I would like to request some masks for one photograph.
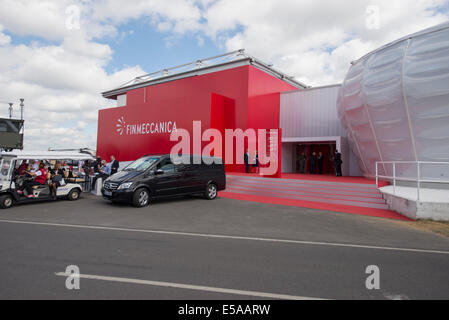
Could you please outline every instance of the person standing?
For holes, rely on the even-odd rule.
[[[82,171],[81,171],[84,176],[85,181],[84,184],[85,189],[88,190],[91,184],[90,180],[91,170],[91,165],[89,160],[87,161],[85,161],[82,168]]]
[[[311,167],[310,172],[311,174],[315,174],[316,172],[316,154],[317,153],[313,152],[310,160]]]
[[[341,153],[337,152],[339,151],[337,149],[335,152],[335,157],[334,159],[336,171],[336,176],[342,176],[342,169],[341,167],[343,162],[341,158]]]
[[[318,157],[318,170],[320,175],[324,174],[323,173],[324,156],[323,156],[322,152],[319,152]]]
[[[303,151],[299,157],[299,172],[302,174],[306,173],[305,172],[305,170],[307,158],[305,154],[305,152],[304,153]]]
[[[98,158],[93,162],[93,170],[95,175],[97,175],[99,173],[101,166],[101,161],[102,161],[100,157],[96,157]]]
[[[91,188],[92,190],[95,189],[95,185],[98,178],[101,173],[101,163],[102,161],[100,157],[96,157],[98,158],[93,162],[93,166],[94,176],[92,180],[92,184]]]
[[[244,155],[244,159],[245,169],[246,173],[249,173],[249,168],[250,170],[249,163],[250,155],[248,149],[247,149]]]
[[[89,164],[89,160],[87,161],[85,161],[82,167],[82,171],[86,177],[90,177],[89,176],[91,172],[91,167],[92,167],[90,163]]]
[[[110,164],[111,168],[110,175],[112,175],[118,172],[119,166],[119,161],[117,160],[116,159],[114,155],[111,155],[111,162]]]
[[[98,174],[96,174],[92,181],[92,189],[95,189],[96,185],[96,182],[100,177],[102,180],[103,181],[109,177],[109,175],[111,167],[107,165],[106,160],[103,160],[100,162],[101,166],[98,171]]]
[[[257,151],[256,151],[254,155],[253,162],[253,169],[254,173],[259,173],[259,157]]]

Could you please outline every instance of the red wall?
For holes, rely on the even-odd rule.
[[[220,131],[222,137],[225,137],[225,129],[236,129],[235,120],[235,100],[226,97],[218,94],[212,93],[211,101],[210,124],[210,128],[214,128]],[[222,148],[219,154],[213,154],[216,156],[220,156],[224,159],[225,151],[225,144],[222,140]],[[236,171],[238,167],[229,163],[226,167],[226,171]]]
[[[260,129],[275,129],[279,128],[280,122],[280,92],[283,92],[296,90],[298,89],[281,80],[270,75],[259,69],[253,67],[249,69],[248,105],[248,120],[247,124],[249,128]]]
[[[282,160],[281,158],[282,152],[282,132],[280,129],[280,92],[284,92],[288,91],[297,90],[297,88],[292,86],[285,82],[268,74],[261,70],[256,68],[249,68],[248,111],[247,127],[255,129],[279,129],[278,148],[278,174],[274,175],[276,177],[280,177]]]
[[[100,110],[98,123],[97,150],[98,155],[107,160],[112,153],[121,161],[129,161],[134,160],[146,154],[168,153],[175,142],[169,142],[170,133],[163,133],[144,135],[119,135],[115,129],[119,118],[123,117],[126,123],[170,121],[176,121],[177,128],[183,128],[192,133],[192,121],[197,120],[202,121],[202,128],[207,129],[210,125],[212,93],[225,96],[234,101],[236,110],[234,120],[236,126],[246,127],[247,109],[248,66],[237,68],[204,75],[187,78],[129,91],[127,95],[127,106]]]
[[[270,129],[279,127],[279,92],[297,89],[284,82],[252,66],[243,66],[232,69],[182,79],[138,89],[127,92],[127,106],[100,110],[99,113],[97,143],[97,154],[104,159],[109,159],[110,155],[115,155],[119,161],[129,161],[134,160],[146,154],[162,154],[169,153],[171,148],[176,142],[169,142],[170,132],[141,135],[120,135],[117,131],[118,120],[122,117],[127,124],[176,121],[177,128],[185,128],[192,134],[192,121],[201,120],[203,130],[211,127],[219,130],[240,128],[244,130],[251,128],[257,129],[262,128]],[[243,166],[227,166],[227,170],[238,171],[244,171]]]

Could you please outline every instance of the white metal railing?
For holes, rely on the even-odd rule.
[[[415,161],[380,161],[376,163],[376,182],[377,188],[379,185],[379,179],[385,179],[393,181],[393,194],[396,194],[396,189],[397,181],[401,181],[416,182],[417,186],[417,200],[420,201],[421,199],[421,183],[440,183],[449,184],[449,178],[444,179],[427,179],[422,177],[422,169],[423,165],[434,165],[447,166],[449,173],[449,162],[437,162]],[[397,175],[397,165],[408,165],[416,165],[416,177],[402,177]],[[384,166],[389,164],[393,165],[392,166],[392,175],[379,175],[379,165],[383,165],[384,171],[386,171]]]

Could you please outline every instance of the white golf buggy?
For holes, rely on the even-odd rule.
[[[11,152],[3,152],[0,156],[0,208],[5,209],[12,207],[15,203],[29,203],[43,201],[54,200],[49,184],[50,180],[50,176],[47,172],[47,183],[32,187],[33,191],[33,197],[27,197],[26,192],[20,195],[17,191],[26,179],[31,179],[25,175],[19,175],[18,170],[19,166],[25,161],[45,161],[49,167],[57,161],[65,161],[70,167],[66,170],[63,178],[63,182],[56,190],[56,199],[78,200],[83,191],[89,191],[89,183],[88,178],[79,171],[78,164],[82,161],[91,161],[95,160],[91,154],[78,152],[61,152],[51,151],[35,152],[13,151]]]

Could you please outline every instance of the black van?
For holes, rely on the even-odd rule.
[[[137,207],[143,207],[149,205],[150,199],[195,194],[203,194],[206,199],[212,200],[216,198],[218,191],[226,189],[226,179],[224,165],[222,159],[209,157],[207,158],[188,155],[183,155],[181,163],[173,163],[171,159],[170,155],[147,155],[133,162],[119,172],[106,179],[101,190],[103,197],[114,202],[127,202],[132,204]]]

